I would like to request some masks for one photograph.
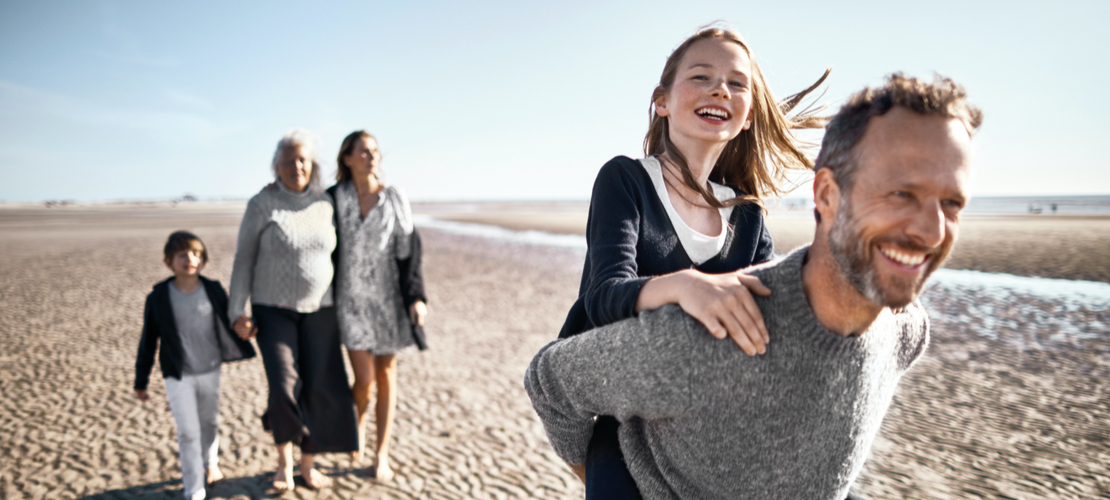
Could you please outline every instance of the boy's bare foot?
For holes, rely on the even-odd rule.
[[[313,468],[309,470],[307,475],[302,472],[302,477],[306,485],[311,489],[317,490],[331,487],[333,483],[332,479],[322,473],[317,468]]]
[[[225,477],[222,472],[216,465],[207,469],[206,474],[206,484],[210,486],[222,481]]]
[[[295,484],[293,480],[293,469],[292,465],[287,465],[289,466],[279,468],[276,472],[272,483],[273,487],[279,494],[295,490]]]
[[[394,473],[389,464],[388,458],[379,458],[373,467],[374,471],[374,476],[377,481],[384,482],[390,482],[394,477]]]

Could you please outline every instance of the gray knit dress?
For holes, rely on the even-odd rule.
[[[410,236],[413,231],[411,211],[407,198],[401,190],[394,186],[387,186],[380,192],[379,201],[368,213],[364,220],[361,216],[357,192],[353,184],[349,181],[337,186],[335,191],[336,213],[340,235],[336,285],[336,300],[339,327],[343,344],[349,349],[371,351],[377,355],[393,354],[414,344],[411,322],[400,289],[397,259],[409,258],[411,251]]]

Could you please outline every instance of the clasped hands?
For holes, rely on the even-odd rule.
[[[250,340],[257,336],[258,329],[251,318],[244,315],[235,319],[232,328],[239,337],[244,340]],[[409,307],[410,318],[413,324],[419,326],[423,326],[427,315],[427,307],[424,301],[418,299]]]

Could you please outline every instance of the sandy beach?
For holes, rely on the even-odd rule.
[[[174,432],[158,373],[152,376],[152,401],[140,404],[131,393],[143,300],[152,285],[169,274],[160,261],[165,236],[174,229],[191,229],[206,241],[213,259],[204,274],[228,284],[242,204],[47,208],[0,208],[0,340],[6,347],[0,358],[0,497],[7,499],[74,498],[181,498]],[[856,491],[866,499],[1060,498],[1110,498],[1110,394],[1104,381],[1110,374],[1110,303],[943,282],[926,292],[934,334],[928,353],[904,379]],[[336,480],[336,488],[316,493],[302,487],[282,498],[582,498],[582,488],[551,450],[521,384],[523,372],[535,351],[554,337],[576,295],[583,254],[580,249],[526,244],[423,228],[431,351],[401,355],[400,393],[393,451],[397,478],[392,483],[375,483],[361,466],[336,455],[321,459],[322,469]],[[1110,282],[1110,219],[1053,218],[968,219],[952,267],[1024,275]],[[223,366],[221,412],[221,466],[229,479],[209,491],[209,498],[272,498],[268,487],[275,458],[270,438],[259,425],[267,393],[260,359]],[[585,212],[566,205],[521,216],[524,207],[503,207],[496,216],[455,208],[438,212],[418,204],[417,213],[456,220],[576,234],[572,228],[584,226]],[[783,217],[770,220],[780,251],[807,241],[805,217]]]

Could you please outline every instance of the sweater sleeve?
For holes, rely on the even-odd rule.
[[[589,265],[589,283],[584,293],[584,304],[588,316],[594,325],[604,325],[635,316],[635,305],[641,289],[649,278],[638,276],[637,253],[637,244],[640,238],[642,189],[637,187],[626,171],[634,161],[623,157],[618,157],[603,166],[595,182],[592,194],[587,234]]]
[[[699,367],[690,359],[692,335],[684,314],[675,306],[668,306],[624,321],[601,327],[571,338],[554,341],[542,348],[532,361],[525,374],[525,388],[557,454],[570,464],[584,463],[595,415],[612,415],[623,421],[635,416],[647,419],[675,418],[687,412],[691,405],[690,381]]]
[[[150,374],[152,369],[160,335],[160,330],[156,321],[153,317],[154,292],[147,296],[144,308],[143,319],[143,324],[136,362],[136,375],[134,389],[139,390],[147,390]]]
[[[397,218],[396,224],[394,226],[394,233],[393,237],[395,256],[398,259],[406,259],[410,257],[412,252],[411,241],[411,235],[413,232],[413,224],[412,220],[411,207],[405,193],[394,185],[391,190]]]
[[[230,284],[230,297],[228,309],[229,321],[234,322],[238,317],[246,315],[245,309],[251,293],[261,236],[267,222],[256,195],[248,204],[240,225]]]
[[[764,218],[761,213],[759,219],[761,228],[752,262],[753,265],[771,261],[774,257],[774,243]]]

